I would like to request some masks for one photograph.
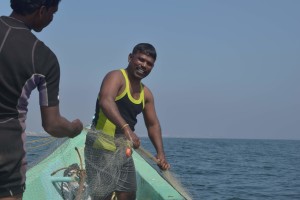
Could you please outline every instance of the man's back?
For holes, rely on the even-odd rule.
[[[44,106],[54,105],[58,105],[58,90],[57,86],[59,79],[59,67],[55,55],[41,42],[37,39],[25,25],[24,23],[13,18],[7,17],[0,17],[0,43],[1,41],[0,56],[0,119],[11,118],[24,118],[27,112],[28,99],[31,93],[31,91],[37,87],[41,93],[40,98],[40,104]],[[51,74],[51,80],[48,79],[50,72]]]
[[[25,153],[23,141],[25,136],[25,123],[27,111],[28,100],[32,90],[38,87],[40,92],[40,104],[47,106],[49,102],[53,105],[58,105],[58,98],[59,66],[53,53],[41,42],[34,36],[25,24],[18,20],[10,17],[1,17],[0,20],[0,106],[0,185],[9,188],[15,186],[14,178],[22,177],[19,184],[23,185],[25,181],[25,172],[26,166]],[[6,171],[10,171],[17,167],[21,169],[11,174],[11,178],[7,179]],[[51,79],[46,78],[52,72]],[[51,63],[52,59],[52,64],[46,64],[46,62]]]

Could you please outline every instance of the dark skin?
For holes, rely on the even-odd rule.
[[[99,103],[101,108],[105,114],[116,126],[123,127],[123,132],[128,140],[132,141],[134,148],[139,148],[140,144],[140,138],[133,132],[129,126],[124,126],[127,122],[122,117],[115,102],[115,98],[125,90],[126,84],[125,80],[122,74],[119,70],[115,70],[108,73],[103,80],[99,94]],[[166,170],[170,168],[170,164],[166,160],[164,151],[160,124],[155,109],[154,98],[148,87],[144,86],[144,90],[145,106],[143,111],[143,115],[149,138],[153,144],[157,152],[158,165],[161,169]],[[130,88],[131,96],[136,99],[139,99],[141,90],[140,86],[141,80],[149,75],[154,66],[155,60],[150,56],[139,52],[135,54],[129,54],[128,59],[129,64],[126,70],[130,84]],[[119,200],[135,199],[135,192],[129,193],[116,191],[116,194]]]

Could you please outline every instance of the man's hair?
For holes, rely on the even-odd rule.
[[[145,54],[152,57],[155,61],[157,56],[154,46],[148,43],[140,43],[136,45],[133,49],[132,54],[141,53]]]
[[[58,6],[60,0],[10,0],[11,6],[11,7],[13,10],[15,12],[19,14],[24,15],[31,14],[42,6],[45,6],[47,9],[51,7]]]

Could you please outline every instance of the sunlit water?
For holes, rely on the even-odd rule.
[[[237,199],[252,199],[289,200],[293,199],[300,200],[300,141],[270,140],[240,140],[218,139],[191,139],[165,138],[164,144],[167,157],[172,166],[172,170],[180,179],[183,184],[189,191],[195,199]],[[148,140],[144,139],[144,147],[150,149],[151,147]]]

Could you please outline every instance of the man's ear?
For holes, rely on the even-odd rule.
[[[132,58],[132,54],[130,53],[128,57],[128,62],[130,62]]]
[[[47,11],[47,10],[46,6],[41,6],[38,11],[38,13],[40,17],[45,15]]]

